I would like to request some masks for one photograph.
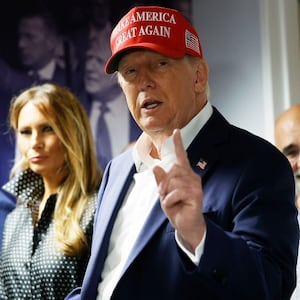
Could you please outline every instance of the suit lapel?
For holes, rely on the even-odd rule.
[[[155,233],[166,219],[167,219],[161,208],[159,199],[157,199],[157,200],[139,235],[139,236],[130,254],[122,272],[121,275],[122,276],[126,270],[137,256],[142,250]]]
[[[95,237],[93,240],[96,248],[100,247],[107,247],[106,243],[102,243],[105,236],[109,238],[116,217],[120,207],[121,206],[132,179],[135,169],[132,159],[122,156],[122,160],[127,162],[124,164],[117,164],[119,169],[114,169],[114,165],[110,165],[103,180],[107,180],[108,176],[111,176],[112,180],[101,186],[101,190],[99,192],[100,196],[99,197],[101,200],[104,197],[110,200],[100,203],[99,210],[97,214],[97,219],[95,225],[98,228],[95,228]],[[99,226],[96,225],[98,224],[97,220],[99,220]]]
[[[99,283],[105,260],[107,254],[110,237],[114,222],[120,207],[125,197],[126,192],[131,182],[132,177],[135,171],[134,165],[130,155],[131,150],[115,160],[121,159],[123,161],[119,164],[109,164],[104,175],[99,193],[99,200],[104,196],[108,199],[102,203],[100,203],[95,215],[95,221],[91,253],[90,259],[84,280],[82,295],[87,297],[82,299],[94,299],[97,291],[94,285]],[[109,176],[112,176],[113,180],[108,181]]]
[[[213,114],[209,120],[199,132],[188,148],[187,151],[189,160],[191,165],[195,172],[199,174],[203,178],[205,176],[218,160],[219,156],[220,146],[228,139],[229,131],[229,124],[215,108]]]

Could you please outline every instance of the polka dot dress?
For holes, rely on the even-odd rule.
[[[88,259],[88,257],[79,258],[75,257],[69,257],[62,254],[55,248],[54,237],[54,226],[52,218],[56,201],[56,195],[50,196],[45,207],[42,215],[36,227],[34,229],[31,210],[37,200],[38,201],[43,193],[43,185],[41,177],[29,170],[26,170],[3,187],[7,191],[12,193],[18,197],[18,205],[7,217],[5,225],[1,258],[0,265],[0,299],[6,299],[10,300],[17,299],[64,299],[69,292],[76,287],[81,285]],[[91,199],[82,219],[81,225],[89,240],[91,240],[93,218],[96,205],[96,195]]]

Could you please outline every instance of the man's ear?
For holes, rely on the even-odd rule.
[[[198,63],[197,65],[195,77],[195,91],[200,93],[206,90],[208,82],[208,75],[209,71],[208,69],[208,65],[205,61],[201,59]]]

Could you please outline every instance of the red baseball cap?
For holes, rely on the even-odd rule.
[[[111,33],[110,41],[112,54],[106,63],[105,70],[106,74],[111,74],[117,71],[119,61],[124,51],[131,49],[138,48],[146,49],[155,51],[163,55],[174,58],[178,58],[182,57],[186,54],[196,57],[202,58],[202,49],[198,34],[192,25],[177,10],[158,6],[140,6],[132,9],[124,16],[120,20]]]

